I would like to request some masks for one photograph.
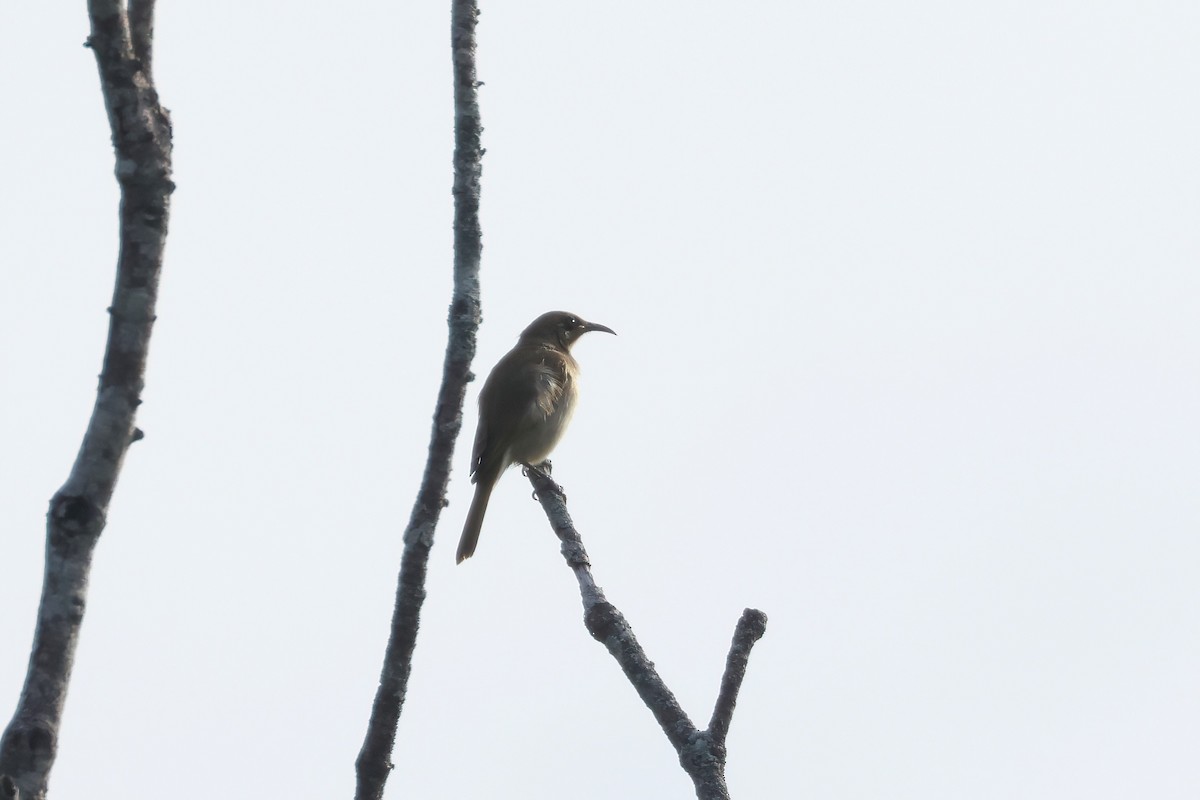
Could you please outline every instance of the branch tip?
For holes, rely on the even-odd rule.
[[[744,679],[750,653],[753,646],[765,633],[767,618],[766,614],[756,609],[745,609],[735,628],[719,692],[708,728],[714,745],[723,749],[742,683]]]

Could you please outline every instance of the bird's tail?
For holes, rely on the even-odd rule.
[[[480,534],[483,520],[497,476],[490,478],[481,475],[477,482],[473,498],[466,519],[456,554],[456,563],[460,563],[471,556],[475,551]]]

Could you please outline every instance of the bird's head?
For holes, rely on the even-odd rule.
[[[533,321],[521,334],[521,339],[524,340],[556,344],[566,350],[584,334],[591,331],[600,331],[615,335],[615,332],[606,326],[596,323],[589,322],[571,313],[559,311],[545,313]]]

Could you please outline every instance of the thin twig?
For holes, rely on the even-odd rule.
[[[455,218],[454,289],[449,315],[449,337],[424,476],[406,529],[391,630],[364,743],[356,760],[357,786],[355,800],[380,800],[392,765],[391,759],[400,715],[406,695],[423,601],[428,560],[436,525],[444,506],[454,446],[462,426],[462,411],[476,347],[476,334],[480,319],[479,269],[482,249],[479,211],[482,147],[475,64],[475,28],[478,12],[474,2],[455,1],[452,12],[452,49],[454,68],[455,128],[454,180]]]
[[[585,625],[590,635],[606,647],[657,721],[679,756],[681,766],[693,780],[699,800],[729,800],[724,774],[726,758],[725,739],[752,645],[765,632],[766,614],[747,608],[738,624],[709,731],[700,731],[695,727],[638,642],[622,613],[607,600],[592,575],[590,559],[567,509],[563,492],[548,474],[537,468],[526,468],[526,474],[560,542],[563,556],[576,575],[584,608]]]
[[[124,5],[116,0],[89,0],[91,32],[87,43],[95,53],[116,156],[116,175],[120,188],[120,247],[107,342],[95,405],[75,463],[66,481],[49,503],[44,581],[27,675],[15,713],[0,740],[0,786],[6,793],[11,786],[26,800],[42,800],[56,755],[59,730],[86,601],[87,585],[94,548],[106,523],[106,515],[128,446],[142,434],[134,426],[135,412],[140,403],[167,230],[171,177],[171,132],[168,114],[160,104],[151,78],[136,58]],[[149,9],[146,19],[152,19],[152,0],[141,0]]]

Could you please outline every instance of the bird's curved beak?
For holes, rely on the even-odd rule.
[[[616,335],[615,331],[608,327],[599,323],[587,322],[584,329],[586,333],[594,331],[605,332],[614,335]]]

